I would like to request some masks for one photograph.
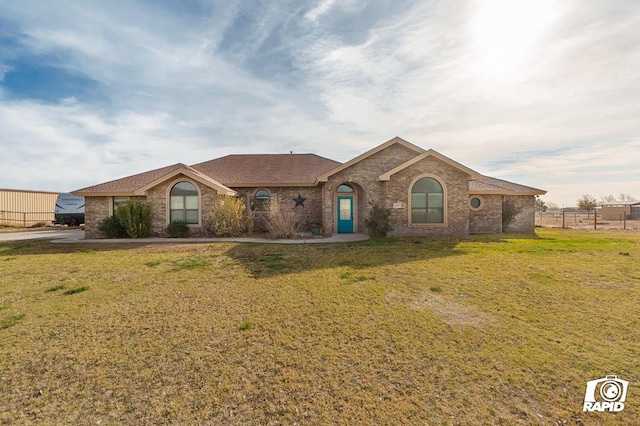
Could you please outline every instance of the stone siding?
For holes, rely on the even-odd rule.
[[[468,198],[476,197],[480,198],[482,201],[481,207],[476,210],[469,208],[470,214],[469,233],[498,233],[502,232],[502,202],[503,196],[494,194],[478,195],[470,194]]]

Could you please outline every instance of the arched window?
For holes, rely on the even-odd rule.
[[[271,198],[267,190],[263,189],[259,189],[251,199],[251,203],[250,203],[252,211],[269,211],[270,199]]]
[[[425,177],[417,180],[414,184],[411,191],[411,223],[444,223],[444,194],[442,185],[436,179]]]
[[[339,193],[352,193],[354,192],[353,188],[349,185],[345,184],[341,184],[343,185],[338,186],[337,191]]]
[[[198,209],[199,203],[198,196],[198,192],[194,185],[188,182],[179,182],[172,187],[170,194],[170,222],[183,222],[187,224],[199,224],[199,214]]]

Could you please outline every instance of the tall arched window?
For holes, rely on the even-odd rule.
[[[188,182],[179,182],[172,187],[170,194],[170,222],[183,222],[187,224],[199,224],[199,219],[198,208],[199,204],[198,197],[198,192],[194,185]]]
[[[425,177],[417,180],[414,184],[411,191],[411,213],[412,223],[444,223],[444,198],[443,187],[436,179]]]

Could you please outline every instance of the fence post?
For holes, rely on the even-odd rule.
[[[562,213],[562,228],[565,229],[565,222],[566,212],[563,208]]]
[[[597,211],[594,210],[594,230],[597,230]]]
[[[626,213],[624,214],[623,215],[623,229],[626,230],[626,223],[627,217]]]

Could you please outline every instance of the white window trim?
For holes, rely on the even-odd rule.
[[[411,227],[443,228],[448,226],[448,199],[447,188],[443,180],[438,176],[431,174],[423,174],[413,179],[409,186],[407,195],[408,199],[407,204],[408,208],[407,216],[408,214],[408,226]],[[412,189],[416,182],[423,178],[431,178],[439,182],[443,190],[443,223],[412,223],[412,208],[411,199]]]

